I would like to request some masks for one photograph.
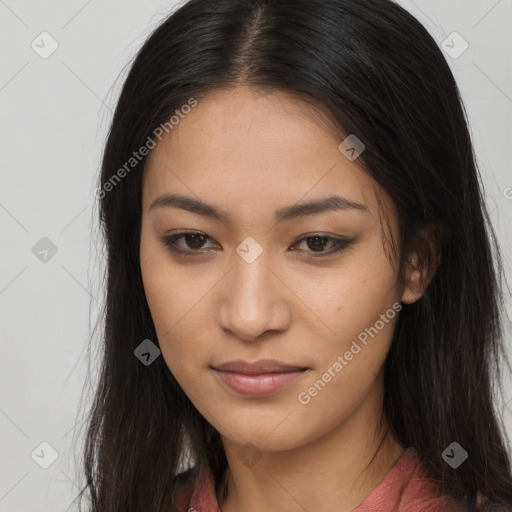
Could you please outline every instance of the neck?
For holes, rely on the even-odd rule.
[[[260,452],[258,460],[249,467],[238,455],[240,447],[223,438],[229,467],[217,491],[217,498],[221,512],[231,512],[241,510],[245,512],[257,512],[263,510],[270,512],[285,510],[292,512],[323,509],[341,512],[350,512],[361,503],[382,480],[388,471],[403,453],[404,449],[390,431],[387,422],[382,422],[377,429],[362,429],[355,424],[348,422],[306,446],[281,452]]]

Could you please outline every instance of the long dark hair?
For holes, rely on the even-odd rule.
[[[403,269],[411,250],[419,250],[424,264],[437,269],[421,299],[402,308],[385,365],[385,412],[401,445],[415,447],[428,476],[438,483],[441,490],[469,510],[492,510],[512,503],[512,475],[502,422],[495,409],[496,396],[493,379],[500,383],[499,359],[504,357],[502,318],[503,304],[501,255],[484,201],[480,179],[460,92],[441,50],[422,24],[401,7],[387,0],[193,0],[181,6],[154,30],[136,56],[122,88],[104,150],[98,193],[101,228],[107,245],[106,296],[99,381],[90,412],[84,453],[86,482],[79,496],[88,491],[91,512],[160,512],[175,510],[176,477],[189,462],[207,462],[218,484],[227,464],[219,434],[198,412],[173,377],[161,356],[147,367],[134,356],[134,350],[145,338],[159,344],[144,292],[139,259],[143,159],[126,166],[134,152],[156,138],[155,129],[166,123],[176,110],[216,88],[244,85],[283,91],[320,106],[346,134],[355,134],[367,147],[358,162],[395,201],[400,221],[400,240],[391,244]],[[469,458],[455,470],[440,455],[454,441],[469,453]],[[426,244],[425,233],[431,233],[437,244]],[[479,495],[485,505],[477,507]]]

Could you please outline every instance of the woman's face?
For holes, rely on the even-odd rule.
[[[382,368],[401,302],[413,302],[412,291],[397,288],[398,269],[390,262],[389,247],[382,239],[399,236],[395,206],[371,178],[338,148],[343,139],[311,116],[312,107],[280,92],[258,93],[248,87],[214,92],[200,100],[149,154],[143,176],[143,209],[140,253],[143,282],[162,354],[171,372],[200,413],[229,441],[241,446],[249,442],[261,450],[276,451],[299,447],[348,424],[362,424],[382,401]],[[217,370],[221,364],[234,361],[257,362],[265,358],[293,368],[253,368],[257,376]],[[174,238],[175,251],[161,239],[189,231],[200,233]],[[382,234],[377,194],[389,221]],[[170,195],[189,198],[165,202],[162,197]],[[320,207],[304,205],[329,199],[334,199]]]

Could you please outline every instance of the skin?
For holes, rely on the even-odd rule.
[[[215,91],[198,99],[198,104],[149,154],[143,174],[143,206],[140,255],[145,292],[166,364],[200,413],[221,433],[228,461],[229,496],[221,503],[221,487],[216,491],[223,512],[333,510],[350,512],[369,495],[404,451],[381,419],[383,395],[383,366],[398,315],[388,322],[306,405],[298,402],[298,394],[309,389],[349,348],[359,333],[370,327],[396,303],[411,303],[418,299],[420,271],[412,264],[406,270],[406,287],[398,288],[398,268],[383,244],[380,216],[385,212],[397,241],[399,223],[393,202],[370,176],[337,149],[344,136],[326,122],[319,110],[283,92],[236,88]],[[272,395],[257,398],[240,395],[223,384],[211,367],[237,358],[252,361],[268,357],[310,369],[295,381]],[[341,210],[309,215],[275,224],[273,217],[275,209],[329,196],[335,193],[367,206],[368,211]],[[174,207],[148,208],[163,193],[185,194],[223,209],[233,218],[228,223]],[[320,246],[306,237],[319,236],[354,239],[352,244],[331,255],[308,258]],[[199,254],[191,257],[173,253],[159,237],[195,229],[208,237],[203,242],[183,237],[176,242],[182,248]],[[250,264],[235,249],[250,235],[264,251]],[[253,463],[246,463],[239,452],[246,443],[252,444]],[[327,254],[333,246],[328,240],[323,253]]]

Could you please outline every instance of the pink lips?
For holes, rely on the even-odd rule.
[[[266,359],[257,361],[251,363],[240,360],[232,361],[213,367],[222,382],[235,391],[243,395],[260,396],[271,394],[288,385],[303,374],[308,368],[290,365],[273,360]]]

